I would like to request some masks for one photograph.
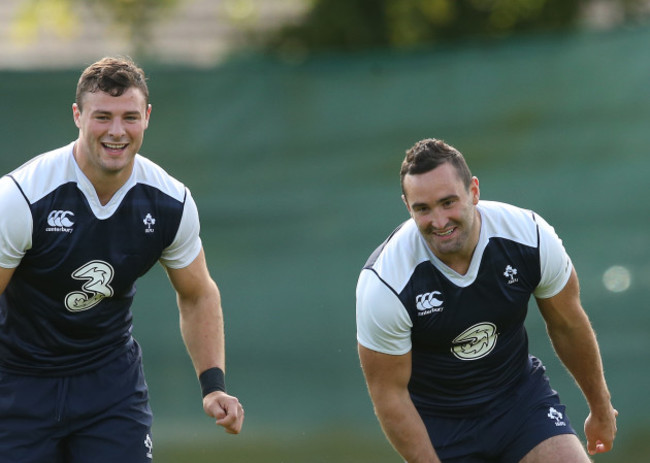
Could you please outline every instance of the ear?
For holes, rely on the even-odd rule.
[[[480,193],[479,182],[478,178],[474,176],[471,180],[470,187],[469,191],[472,199],[472,203],[475,205],[478,204],[480,197]]]
[[[72,106],[73,118],[74,122],[77,127],[77,128],[81,128],[80,123],[81,111],[77,104],[73,102]]]
[[[152,105],[150,104],[148,104],[146,109],[145,116],[145,129],[148,128],[150,117],[150,116],[152,109]]]

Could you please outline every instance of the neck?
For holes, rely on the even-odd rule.
[[[79,168],[84,175],[90,182],[94,189],[100,204],[103,206],[107,204],[118,190],[125,184],[131,173],[124,170],[115,171],[101,170],[96,168],[79,154],[78,149],[78,140],[73,147],[73,156]]]
[[[443,263],[456,272],[461,275],[465,275],[468,271],[480,237],[481,226],[482,222],[480,212],[476,209],[473,223],[464,249],[458,251],[447,256],[437,256]]]
[[[474,251],[472,250],[470,254],[466,256],[457,256],[452,259],[441,259],[442,262],[450,268],[460,275],[465,275],[469,269],[473,255]]]

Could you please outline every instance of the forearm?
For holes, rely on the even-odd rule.
[[[545,319],[549,336],[557,355],[572,375],[581,389],[588,403],[592,413],[603,414],[612,412],[611,397],[605,381],[601,357],[596,337],[588,317],[581,304],[579,294],[579,285],[576,273],[574,269],[563,290],[552,298],[536,300]]]
[[[408,384],[410,379],[412,359],[410,351],[402,355],[393,355],[380,353],[367,348],[359,344],[359,354],[371,399],[374,405],[376,414],[386,436],[397,452],[409,463],[440,463],[423,422],[412,401],[408,389]]]
[[[409,397],[399,398],[376,398],[375,412],[380,422],[382,428],[388,439],[398,453],[404,458],[407,463],[440,463],[423,422]]]
[[[188,299],[178,298],[178,304],[180,312],[180,328],[183,339],[196,371],[197,375],[210,367],[218,367],[225,371],[225,350],[223,317],[219,294],[215,284],[214,290],[195,299]]]
[[[608,413],[611,408],[611,396],[606,384],[601,356],[595,334],[586,317],[573,326],[569,326],[562,328],[549,329],[549,335],[557,355],[571,374],[582,391],[593,413]]]
[[[580,302],[578,279],[574,269],[571,276],[561,293],[547,299],[538,299],[538,304],[546,322],[549,336],[558,356],[580,387],[590,408],[590,413],[585,422],[585,434],[587,438],[587,448],[590,454],[605,452],[611,449],[616,433],[616,417],[618,413],[611,404],[611,397],[605,381],[601,357],[596,337],[588,318]]]

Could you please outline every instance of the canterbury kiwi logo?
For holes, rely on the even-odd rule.
[[[74,217],[74,213],[70,211],[58,210],[53,210],[48,214],[47,222],[50,227],[57,227],[70,228],[75,223],[70,219]]]
[[[476,360],[485,357],[493,350],[496,345],[498,336],[496,324],[488,322],[483,322],[474,325],[464,331],[453,340],[451,351],[456,357],[462,360]]]
[[[442,306],[443,302],[442,300],[437,298],[442,294],[438,291],[434,291],[432,292],[426,293],[416,296],[416,307],[418,311],[423,311],[439,309]]]

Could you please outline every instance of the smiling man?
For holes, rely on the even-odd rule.
[[[118,98],[102,91],[91,91],[81,88],[73,107],[73,119],[79,130],[79,137],[73,149],[75,159],[79,167],[93,184],[99,184],[96,189],[101,202],[105,203],[115,192],[115,188],[123,185],[131,174],[136,155],[143,142],[144,134],[149,122],[151,106],[147,101],[148,97],[140,88],[132,87],[125,90]]]
[[[530,296],[534,296],[557,354],[581,388],[591,410],[584,427],[589,455],[611,450],[616,432],[616,411],[612,407],[596,339],[580,300],[578,279],[570,259],[553,228],[536,213],[507,204],[480,200],[479,180],[472,176],[461,152],[439,140],[426,138],[408,150],[400,170],[402,197],[411,218],[399,226],[371,256],[360,274],[357,287],[357,338],[361,364],[378,420],[390,442],[407,463],[585,463],[590,461],[571,424],[556,391],[551,388],[542,363],[528,352],[528,339],[524,324]]]
[[[139,346],[132,336],[132,308],[136,280],[159,261],[164,267],[177,296],[181,333],[200,382],[204,411],[229,433],[239,434],[245,415],[237,398],[226,393],[223,315],[219,290],[208,271],[199,232],[198,210],[188,188],[139,153],[152,110],[144,72],[129,59],[105,58],[89,66],[80,76],[72,112],[79,133],[77,141],[39,156],[0,179],[0,409],[0,461],[28,463],[144,463],[153,459],[152,417]]]

